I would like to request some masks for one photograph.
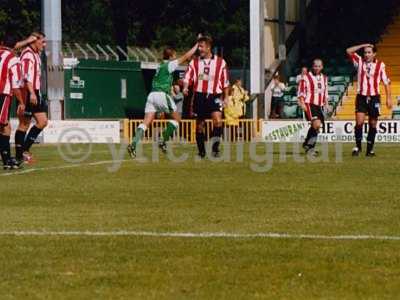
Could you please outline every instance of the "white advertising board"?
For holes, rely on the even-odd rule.
[[[41,134],[38,139],[39,142],[48,143],[120,143],[120,121],[63,121],[51,120],[48,125]],[[18,124],[17,120],[11,120],[11,124],[13,132],[12,135],[12,142]]]
[[[264,121],[262,128],[262,139],[267,141],[276,142],[303,142],[309,128],[309,122],[300,120],[290,120],[286,121]],[[318,139],[322,142],[355,142],[354,129],[355,121],[327,121],[321,129]],[[400,142],[400,121],[394,120],[383,120],[378,123],[376,142],[387,143],[395,143]],[[368,131],[368,124],[364,124],[364,139],[365,141]]]

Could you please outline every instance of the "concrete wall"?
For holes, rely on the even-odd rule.
[[[275,22],[266,22],[264,28],[265,60],[265,65],[267,69],[277,57],[278,53],[278,47],[279,37],[278,33],[279,28],[279,24]],[[269,20],[278,20],[279,16],[279,0],[264,0],[265,18]],[[299,0],[286,0],[286,21],[295,22],[299,20]],[[288,37],[294,28],[294,25],[289,25],[289,23],[286,27],[286,37]],[[308,0],[309,3],[312,0]]]

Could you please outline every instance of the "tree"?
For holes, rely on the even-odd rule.
[[[113,34],[115,38],[116,44],[120,46],[127,53],[127,41],[129,30],[128,25],[129,27],[128,20],[128,0],[110,0],[110,7],[112,11]],[[120,52],[120,60],[124,60],[126,58]]]
[[[115,39],[113,35],[113,28],[112,19],[110,13],[111,8],[110,7],[108,1],[100,0],[69,0],[67,1],[62,1],[62,18],[63,40],[71,42],[80,42],[87,43],[85,42],[104,44],[115,44]]]
[[[3,36],[6,32],[10,32],[14,34],[19,38],[26,36],[32,31],[40,29],[40,0],[0,0],[0,35]]]
[[[124,49],[127,44],[159,48],[170,44],[181,50],[186,49],[192,45],[199,32],[210,34],[213,38],[216,46],[223,51],[225,57],[230,65],[242,66],[243,58],[248,56],[249,38],[249,0],[88,0],[63,0],[62,5],[62,20],[63,40],[69,42],[119,45]],[[40,18],[41,0],[0,0],[0,33],[4,33],[8,27],[17,35],[25,36],[34,30],[40,29]]]

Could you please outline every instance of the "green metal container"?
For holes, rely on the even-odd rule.
[[[64,91],[65,95],[65,119],[118,119],[128,117],[140,117],[143,113],[147,95],[143,75],[141,68],[140,63],[136,62],[101,61],[89,59],[80,61],[74,68],[65,70],[65,87]]]

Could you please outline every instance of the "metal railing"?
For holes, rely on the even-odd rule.
[[[261,122],[253,119],[240,119],[238,125],[227,125],[225,120],[223,120],[224,126],[224,131],[223,140],[231,142],[239,142],[237,141],[249,142],[258,137],[261,129]],[[196,120],[181,120],[179,128],[174,134],[172,141],[177,142],[192,144],[196,143]],[[155,120],[145,133],[143,139],[143,143],[156,142],[159,138],[159,137],[167,125],[168,120]],[[131,143],[133,135],[143,120],[134,120],[124,119],[124,129],[123,134],[125,141]],[[207,139],[210,139],[212,134],[213,126],[212,120],[206,120],[205,132]]]
[[[127,61],[148,62],[156,63],[159,62],[160,53],[156,50],[145,47],[140,47],[128,46],[125,51],[119,46],[103,45],[97,44],[95,45],[87,43],[86,44],[76,43],[70,43],[66,42],[63,46],[62,53],[64,58],[91,59],[100,60],[104,60],[108,61],[111,60],[118,61],[122,58]]]

